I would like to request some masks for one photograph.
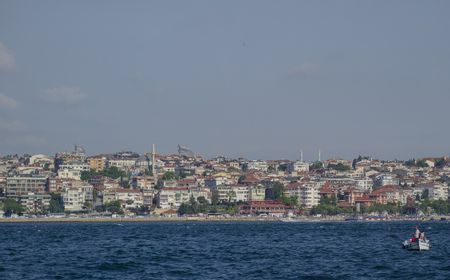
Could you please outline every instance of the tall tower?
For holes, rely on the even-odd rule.
[[[300,153],[300,161],[303,162],[303,150],[301,150]]]
[[[321,151],[319,148],[318,153],[318,161],[321,162]]]
[[[152,176],[154,177],[155,183],[157,179],[157,177],[155,173],[155,144],[152,144]]]

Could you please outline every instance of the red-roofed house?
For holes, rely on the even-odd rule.
[[[399,186],[395,185],[386,185],[374,191],[370,194],[369,193],[369,198],[373,199],[375,202],[380,204],[395,203],[399,202],[402,204],[406,204],[407,200],[407,195],[405,195],[402,191]]]
[[[336,198],[337,196],[337,190],[328,182],[326,182],[319,190],[319,194],[320,198],[326,197],[329,198]]]
[[[269,200],[265,200],[263,201],[252,201],[250,202],[246,205],[241,205],[240,208],[240,214],[243,215],[256,215],[265,214],[273,216],[281,216],[287,213],[289,207],[285,205],[278,201]]]

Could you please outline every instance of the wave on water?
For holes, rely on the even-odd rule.
[[[422,224],[432,242],[432,249],[427,252],[411,252],[401,249],[401,242],[411,235],[411,224],[407,222],[369,223],[359,222],[351,223],[277,223],[253,222],[173,223],[126,223],[91,223],[5,224],[0,227],[0,253],[2,257],[0,264],[0,279],[203,279],[392,279],[450,279],[450,267],[446,261],[450,250],[450,224],[435,221]]]

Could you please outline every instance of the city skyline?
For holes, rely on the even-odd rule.
[[[175,152],[177,143],[186,144],[195,152],[209,158],[222,154],[234,158],[241,157],[259,159],[298,159],[302,148],[307,161],[316,160],[319,147],[325,158],[337,157],[350,159],[360,154],[382,159],[406,159],[448,155],[450,134],[447,126],[450,83],[449,29],[450,21],[445,12],[450,6],[449,2],[437,2],[433,5],[418,1],[360,3],[356,1],[329,3],[287,1],[282,3],[262,1],[211,3],[204,1],[163,3],[138,1],[132,3],[83,1],[61,4],[55,1],[30,2],[2,1],[0,5],[0,154],[23,153],[52,153],[70,149],[75,142],[85,146],[90,154],[127,150],[143,153],[151,150],[152,142],[162,154]]]
[[[156,150],[156,144],[151,145],[152,148],[145,151],[140,151],[123,149],[115,151],[111,151],[100,153],[90,152],[80,145],[75,144],[73,150],[68,149],[57,151],[50,153],[41,153],[39,152],[30,154],[28,153],[0,154],[0,157],[8,156],[39,155],[52,156],[52,155],[77,153],[77,149],[81,148],[86,157],[110,156],[125,153],[134,153],[141,156],[153,155],[166,156],[174,155],[176,156],[185,155],[186,151],[189,151],[190,155],[186,155],[187,158],[191,158],[200,157],[207,160],[223,157],[228,160],[233,160],[242,159],[252,161],[272,161],[270,160],[279,161],[296,161],[310,163],[339,159],[350,161],[360,157],[369,159],[389,162],[390,161],[405,161],[427,159],[448,159],[449,155],[446,154],[429,157],[420,157],[414,156],[408,159],[392,158],[376,158],[369,154],[358,154],[348,158],[324,154],[322,149],[318,149],[315,155],[305,155],[304,150],[299,150],[298,155],[290,158],[283,158],[279,157],[269,158],[251,158],[243,156],[235,156],[235,157],[225,154],[218,154],[208,157],[201,153],[201,151],[193,151],[187,146],[182,145],[184,152],[180,154],[180,147],[177,152],[175,149],[166,153],[163,153]]]

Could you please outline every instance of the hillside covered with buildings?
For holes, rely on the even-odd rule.
[[[0,194],[2,214],[6,216],[63,214],[70,215],[158,215],[166,216],[181,215],[260,215],[283,216],[291,215],[386,214],[424,215],[449,213],[450,161],[449,157],[413,159],[406,161],[385,161],[359,156],[352,160],[338,159],[311,162],[284,160],[254,160],[219,157],[208,159],[186,152],[185,147],[180,147],[178,154],[168,155],[125,152],[87,156],[82,148],[77,147],[73,152],[62,152],[52,156],[40,154],[30,155],[7,155],[0,157]]]

